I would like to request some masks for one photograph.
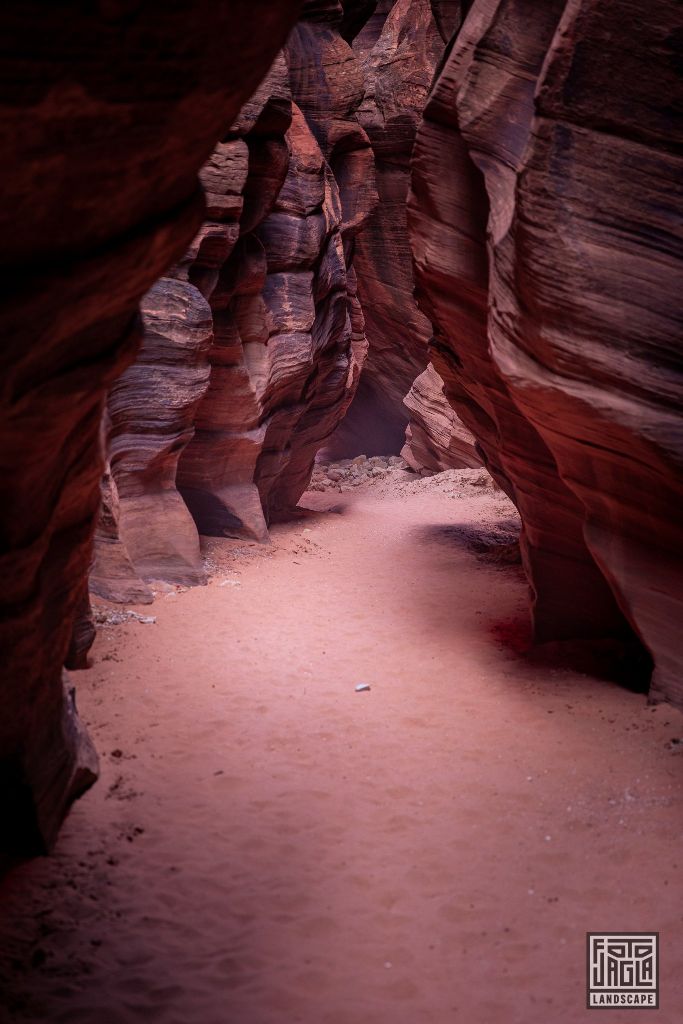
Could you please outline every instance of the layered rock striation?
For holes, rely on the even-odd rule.
[[[680,384],[675,371],[675,283],[681,265],[671,201],[680,182],[680,157],[670,107],[677,18],[673,3],[657,0],[639,34],[627,31],[636,7],[627,0],[599,4],[591,0],[555,0],[543,5],[517,0],[475,0],[431,93],[415,146],[410,221],[420,304],[435,326],[431,354],[452,405],[475,436],[489,470],[518,506],[523,522],[522,555],[531,586],[536,639],[557,640],[638,635],[655,660],[654,691],[680,701],[680,650],[672,624],[680,614],[683,538],[675,512],[681,496]]]
[[[194,437],[179,466],[179,487],[201,532],[208,534],[243,533],[265,539],[265,526],[254,476],[262,440],[259,400],[249,368],[266,349],[270,333],[270,321],[263,293],[267,270],[265,253],[255,231],[272,210],[288,173],[290,157],[287,135],[293,119],[287,69],[283,56],[279,55],[266,80],[242,112],[207,169],[215,193],[225,198],[215,204],[213,220],[205,224],[198,244],[199,256],[189,274],[202,288],[210,305],[213,324],[213,341],[209,355],[211,367],[209,388],[196,413]]]
[[[195,435],[180,463],[179,485],[202,533],[267,539],[267,522],[293,508],[306,487],[318,449],[342,418],[354,392],[365,349],[363,320],[357,300],[350,239],[363,223],[373,199],[371,155],[360,163],[367,200],[361,197],[354,169],[358,154],[353,108],[363,88],[351,50],[341,36],[340,11],[317,11],[309,4],[279,60],[280,92],[288,113],[278,126],[267,108],[247,135],[250,151],[244,188],[262,199],[258,213],[240,221],[238,242],[220,272],[221,284],[211,300],[216,326],[210,388],[198,411]],[[254,138],[268,130],[270,152],[271,194],[253,176],[269,164],[253,162]],[[346,158],[341,139],[347,140],[351,170]]]
[[[211,310],[199,290],[188,282],[164,277],[142,298],[143,342],[134,364],[115,382],[107,398],[106,439],[109,457],[103,484],[103,502],[90,581],[91,590],[99,596],[119,602],[150,603],[153,593],[146,584],[156,580],[188,586],[205,581],[195,524],[175,485],[178,461],[194,430],[194,414],[209,382],[208,354],[212,339]]]
[[[454,468],[473,468],[481,466],[482,461],[475,447],[475,438],[463,424],[445,395],[443,381],[430,362],[425,370],[414,382],[404,402],[410,415],[401,456],[410,467],[417,472],[424,470],[439,472]]]
[[[683,580],[681,387],[679,294],[681,139],[673,114],[679,96],[680,12],[675,0],[652,0],[645,18],[633,0],[475,0],[307,2],[292,34],[297,4],[243,3],[131,4],[113,1],[69,16],[33,1],[0,14],[8,70],[0,119],[4,150],[0,245],[4,281],[0,466],[2,717],[0,721],[0,808],[4,854],[19,856],[47,849],[70,802],[92,781],[97,766],[62,665],[82,666],[90,637],[86,583],[103,474],[102,415],[108,452],[93,590],[116,600],[149,601],[152,581],[202,582],[198,531],[266,538],[268,522],[291,509],[307,484],[316,452],[330,438],[353,398],[370,336],[367,371],[344,436],[398,448],[407,418],[401,403],[412,382],[409,451],[441,469],[464,437],[442,403],[443,394],[476,440],[476,452],[519,508],[537,640],[615,639],[648,650],[655,664],[652,693],[682,703],[680,622]],[[421,313],[414,308],[404,212],[412,138],[416,137],[408,218]]]
[[[117,576],[108,583],[106,566],[94,565],[93,587],[98,594],[118,600],[127,593],[120,585],[123,553],[133,571],[130,594],[138,593],[143,581],[198,582],[201,578],[197,533],[268,539],[268,521],[293,509],[307,485],[317,450],[340,422],[353,396],[367,345],[353,267],[354,241],[376,201],[371,149],[354,113],[364,94],[359,64],[345,38],[366,15],[368,5],[309,4],[263,82],[217,148],[200,175],[208,196],[208,217],[187,253],[170,275],[197,290],[207,306],[211,339],[202,395],[184,406],[172,445],[173,464],[156,453],[153,460],[163,475],[163,488],[150,477],[151,435],[156,432],[158,444],[172,437],[167,424],[160,433],[150,415],[169,387],[168,361],[145,342],[139,360],[109,396],[111,473],[118,495],[116,545],[108,535],[101,549]],[[144,534],[149,550],[141,551],[143,512],[158,516],[157,538]],[[186,343],[177,374],[191,374],[194,389],[200,384]],[[145,367],[147,349],[157,369],[150,375]],[[205,358],[207,347],[201,343],[192,359]],[[141,490],[150,501],[145,509]]]
[[[403,443],[410,410],[403,403],[415,379],[425,370],[428,360],[427,344],[433,331],[429,320],[418,308],[413,296],[414,286],[406,214],[411,155],[416,132],[436,68],[449,35],[449,27],[445,23],[442,34],[429,0],[392,0],[379,4],[375,13],[353,44],[362,64],[366,90],[357,116],[370,141],[375,158],[379,201],[357,241],[354,263],[359,280],[359,295],[364,312],[369,347],[358,389],[347,415],[328,450],[331,455],[398,453]],[[434,423],[435,434],[441,433],[442,423]],[[423,420],[417,431],[430,426]]]
[[[683,198],[682,127],[674,112],[683,98],[683,90],[674,66],[681,61],[682,11],[673,0],[654,0],[636,34],[628,30],[639,14],[633,1],[603,3],[568,2],[537,88],[534,128],[517,185],[515,210],[498,258],[491,326],[491,353],[516,402],[551,451],[560,476],[581,506],[584,540],[622,610],[655,660],[651,694],[683,704],[683,649],[677,624],[683,620],[683,457],[680,289],[683,273],[680,211]]]
[[[0,256],[4,282],[0,464],[0,561],[3,579],[0,637],[3,713],[0,723],[0,813],[3,854],[22,855],[47,848],[71,800],[93,779],[93,759],[61,671],[71,645],[74,619],[82,607],[102,475],[100,423],[105,392],[135,356],[140,336],[139,299],[182,253],[201,224],[205,209],[196,174],[281,47],[296,12],[295,3],[272,4],[257,0],[218,5],[199,0],[169,7],[152,0],[144,5],[96,4],[70,14],[34,1],[0,13],[7,72],[0,121],[3,149]]]

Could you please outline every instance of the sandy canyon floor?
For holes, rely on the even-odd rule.
[[[642,696],[550,662],[530,661],[514,649],[525,631],[525,586],[519,569],[472,550],[510,537],[515,515],[500,491],[478,485],[476,470],[419,479],[399,471],[349,491],[309,491],[305,517],[274,528],[269,548],[215,540],[208,542],[209,586],[157,597],[149,624],[134,620],[100,629],[91,670],[75,675],[79,707],[101,753],[101,780],[71,811],[54,855],[16,869],[1,886],[0,954],[1,1020],[77,1024],[451,1024],[572,1024],[596,1019],[585,1007],[585,932],[657,929],[661,934],[661,1010],[602,1011],[603,1024],[675,1024],[683,1006],[682,933],[683,804],[681,794],[683,717],[667,706],[649,707]]]

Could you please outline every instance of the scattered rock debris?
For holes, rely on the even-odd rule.
[[[112,626],[119,625],[131,620],[139,622],[143,624],[153,624],[157,621],[156,616],[146,615],[142,615],[132,610],[127,609],[121,610],[112,609],[101,606],[95,606],[93,609],[93,619],[97,626]]]
[[[344,491],[379,479],[383,479],[389,474],[412,472],[405,461],[400,456],[377,456],[369,457],[362,455],[347,459],[332,463],[319,462],[315,466],[309,487],[312,491],[324,491],[330,489]]]
[[[499,489],[485,468],[469,469],[454,469],[437,472],[423,470],[418,474],[399,456],[379,456],[367,457],[363,455],[327,464],[322,461],[316,463],[308,490],[313,491],[334,490],[342,493],[363,486],[389,485],[394,492],[410,494],[425,490],[442,492],[456,498],[479,492],[483,495]]]

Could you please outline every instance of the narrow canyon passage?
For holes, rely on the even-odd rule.
[[[120,1024],[144,1020],[175,1024],[490,1024],[569,1024],[592,1017],[585,1008],[585,931],[660,928],[663,1001],[658,1024],[679,1020],[683,981],[671,954],[680,932],[681,757],[671,739],[683,735],[681,714],[607,682],[546,664],[531,664],[500,641],[517,633],[526,616],[522,571],[478,559],[466,539],[503,537],[515,514],[500,490],[472,485],[478,471],[453,471],[414,482],[383,481],[350,494],[306,493],[306,517],[274,528],[272,547],[211,540],[208,551],[209,586],[159,597],[151,610],[156,623],[130,622],[100,629],[91,670],[78,676],[78,706],[102,755],[102,777],[66,820],[53,857],[25,864],[3,881],[0,974],[12,1020]],[[629,1024],[650,1020],[647,1011],[630,1011]],[[610,1009],[605,1022],[624,1019]]]

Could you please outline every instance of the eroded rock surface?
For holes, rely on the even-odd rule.
[[[202,532],[267,538],[267,522],[272,516],[295,506],[307,483],[318,447],[343,416],[355,386],[364,343],[362,318],[358,317],[354,279],[344,257],[341,204],[337,182],[298,105],[290,100],[287,130],[282,133],[284,179],[267,215],[243,234],[222,272],[223,285],[213,311],[218,327],[212,358],[211,385],[197,415],[196,434],[181,463],[180,486]]]
[[[375,158],[379,201],[357,241],[354,263],[359,280],[359,296],[364,313],[369,347],[357,394],[328,451],[333,455],[398,453],[402,447],[409,413],[403,401],[416,378],[426,369],[428,358],[427,343],[433,330],[429,321],[418,308],[413,296],[414,286],[406,217],[410,162],[415,133],[445,44],[428,0],[397,0],[378,5],[377,11],[353,45],[361,60],[365,83],[365,94],[357,116],[371,143]]]
[[[156,580],[188,586],[205,582],[195,524],[175,485],[178,461],[194,430],[194,414],[209,382],[208,352],[212,338],[212,320],[209,305],[194,285],[170,278],[161,278],[143,298],[143,343],[135,361],[112,386],[107,399],[107,439],[109,462],[103,485],[103,504],[96,538],[95,561],[91,574],[91,589],[100,596],[118,602],[149,602],[152,591],[144,584]]]
[[[115,385],[109,397],[110,478],[105,481],[102,530],[91,586],[97,594],[120,602],[152,598],[144,582],[201,583],[198,533],[268,539],[267,522],[294,507],[306,487],[317,450],[342,419],[354,393],[367,346],[353,268],[354,240],[375,202],[372,149],[354,114],[364,92],[359,63],[345,39],[367,16],[372,4],[310,4],[262,83],[201,171],[209,215],[182,259],[144,300],[145,340],[137,361]],[[182,298],[186,310],[159,327],[155,308],[170,295]]]
[[[639,635],[656,659],[655,690],[680,701],[680,649],[670,625],[680,617],[682,539],[677,515],[681,494],[680,386],[673,371],[675,278],[680,272],[680,248],[675,245],[671,199],[681,178],[670,107],[676,16],[673,3],[659,0],[650,11],[643,32],[628,32],[636,11],[634,3],[554,0],[543,5],[517,0],[475,0],[430,96],[416,144],[410,219],[420,303],[436,327],[430,353],[455,408],[477,439],[490,472],[518,505],[523,523],[522,554],[531,585],[536,636],[540,640]]]
[[[429,469],[436,472],[454,468],[474,468],[480,466],[482,461],[475,448],[475,438],[463,424],[446,398],[443,381],[430,363],[422,374],[416,379],[404,401],[410,416],[410,421],[406,429],[406,439],[400,455],[413,470]]]
[[[266,536],[267,521],[294,505],[309,479],[316,451],[335,428],[354,394],[367,345],[363,299],[372,342],[366,384],[384,381],[355,411],[367,436],[377,406],[393,435],[406,424],[399,403],[423,362],[425,340],[447,397],[473,435],[491,474],[517,504],[523,521],[522,555],[531,586],[537,640],[638,636],[656,661],[653,693],[681,702],[681,529],[680,242],[675,221],[681,178],[680,142],[671,115],[680,87],[673,73],[682,30],[675,0],[653,0],[644,16],[633,0],[474,0],[452,47],[445,44],[461,17],[456,2],[311,2],[285,45],[297,5],[236,0],[233,4],[134,5],[114,1],[80,10],[78,22],[33,1],[0,14],[8,66],[0,124],[4,145],[0,256],[4,273],[0,485],[3,716],[0,720],[0,808],[5,852],[21,855],[47,849],[70,802],[91,781],[96,768],[61,667],[82,665],[90,636],[86,588],[103,466],[100,428],[107,391],[111,449],[93,590],[128,601],[150,601],[150,580],[202,581],[197,531]],[[431,370],[412,393],[426,436],[409,442],[440,463],[456,435],[430,403],[439,391]],[[417,134],[409,221],[423,318],[412,305],[403,213],[410,147],[434,69],[446,53]],[[201,164],[206,207],[196,179]],[[369,18],[354,51],[349,43]]]
[[[316,452],[342,419],[354,393],[366,345],[353,265],[354,240],[375,202],[372,150],[354,114],[364,92],[359,63],[341,33],[353,23],[343,21],[340,5],[308,4],[284,51],[251,107],[243,112],[235,131],[243,133],[242,151],[235,150],[233,168],[241,170],[244,209],[235,208],[238,237],[219,270],[218,281],[209,297],[215,323],[210,387],[197,412],[195,434],[179,465],[179,487],[202,533],[267,539],[267,522],[294,507],[309,481]]]
[[[581,505],[585,541],[624,612],[655,660],[652,693],[683,705],[683,647],[678,624],[683,620],[683,461],[680,290],[683,274],[680,214],[683,191],[682,129],[673,112],[683,97],[674,63],[680,62],[683,15],[675,0],[654,0],[635,33],[628,28],[639,15],[635,2],[583,2],[568,3],[537,90],[534,130],[517,183],[515,209],[497,259],[490,335],[493,358],[513,397],[550,449],[561,476]]]
[[[152,1],[141,5],[118,3],[91,5],[67,16],[61,8],[33,2],[3,9],[0,20],[7,72],[0,121],[3,151],[0,252],[4,284],[0,466],[0,563],[4,580],[0,637],[3,713],[0,720],[0,815],[3,851],[21,856],[49,846],[68,805],[91,775],[78,769],[82,745],[75,711],[63,694],[62,671],[91,558],[92,535],[99,505],[102,464],[99,435],[104,393],[135,355],[139,341],[138,305],[141,297],[186,248],[205,215],[196,175],[283,43],[297,6],[253,0],[218,6],[203,0],[172,6]]]
[[[131,601],[151,593],[144,582],[193,583],[202,581],[197,532],[268,540],[268,521],[294,507],[308,483],[316,453],[341,420],[353,396],[367,345],[352,262],[356,237],[376,201],[371,147],[355,116],[364,88],[359,62],[346,41],[367,16],[372,4],[310,4],[258,90],[245,106],[201,172],[209,215],[181,261],[144,301],[146,336],[138,361],[116,384],[109,397],[111,478],[106,483],[101,542],[92,577],[93,591],[112,600]],[[153,321],[160,296],[182,288],[187,313],[163,331],[167,350],[159,345],[159,330]],[[208,349],[191,305],[206,302],[210,342]]]

